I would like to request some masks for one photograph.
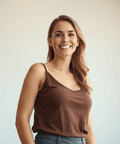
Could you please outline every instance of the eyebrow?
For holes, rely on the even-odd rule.
[[[74,30],[70,30],[67,32],[76,32]],[[64,33],[61,31],[57,31],[54,33],[58,33],[56,32]]]

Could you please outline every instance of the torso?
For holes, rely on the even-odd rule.
[[[76,90],[80,90],[81,88],[77,83],[73,74],[71,73],[70,72],[66,74],[61,72],[61,71],[54,69],[49,62],[48,63],[44,63],[45,67],[46,65],[47,72],[53,76],[57,81],[66,87],[74,91]],[[41,82],[39,90],[41,89],[45,81],[46,77],[45,70],[41,81]]]

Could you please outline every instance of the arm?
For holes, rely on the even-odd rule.
[[[92,127],[91,116],[91,112],[89,112],[88,124],[87,129],[88,129],[88,133],[86,137],[86,144],[95,144],[95,139],[94,132]],[[87,83],[91,88],[91,85],[89,77],[88,76],[86,77]],[[91,95],[91,92],[90,93]]]
[[[35,144],[31,129],[30,125],[29,123],[31,114],[34,107],[35,100],[38,92],[39,87],[41,83],[41,81],[43,70],[42,64],[35,64],[31,66],[25,78],[21,92],[19,101],[16,116],[16,126],[18,134],[22,144]]]

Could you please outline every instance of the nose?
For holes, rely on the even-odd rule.
[[[68,36],[64,35],[62,38],[62,42],[65,43],[69,41]]]

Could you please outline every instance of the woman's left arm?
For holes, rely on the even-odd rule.
[[[87,127],[88,133],[86,137],[85,136],[86,142],[86,144],[95,144],[95,138],[93,129],[91,119],[91,112],[89,112],[88,126]]]
[[[88,125],[87,124],[88,133],[85,138],[86,140],[86,144],[95,144],[95,138],[93,129],[91,119],[91,112],[89,112]],[[86,77],[87,83],[91,88],[91,84],[90,79],[87,75]],[[91,96],[91,91],[90,94]]]

